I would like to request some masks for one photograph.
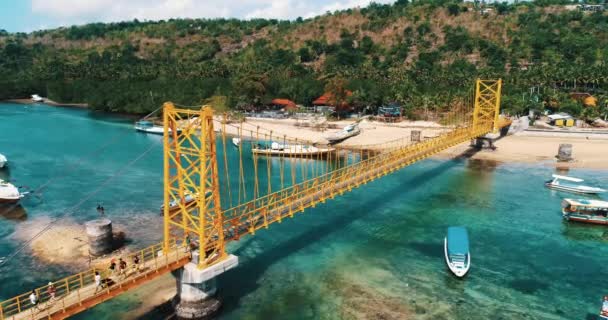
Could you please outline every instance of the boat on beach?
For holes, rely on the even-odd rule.
[[[449,227],[447,231],[447,235],[444,239],[444,249],[445,259],[449,269],[455,275],[460,278],[464,277],[469,270],[471,256],[469,250],[469,243],[467,230],[463,227]]]
[[[31,96],[31,100],[34,102],[39,103],[44,102],[44,98],[43,98],[37,94],[32,94]]]
[[[360,132],[360,130],[358,126],[358,123],[353,123],[355,124],[348,125],[341,131],[332,136],[326,138],[329,142],[331,144],[337,143],[345,140],[351,137],[358,135]]]
[[[594,224],[608,224],[608,201],[581,199],[564,199],[562,202],[562,213],[565,220]]]
[[[0,180],[0,203],[4,203],[13,204],[19,202],[25,195],[24,193],[20,193],[18,188],[12,184],[3,180]]]
[[[137,121],[134,127],[136,131],[153,134],[162,135],[164,134],[164,127],[155,125],[154,124],[153,122],[146,120]],[[181,133],[181,129],[177,129],[178,133]],[[171,131],[173,130],[169,129],[169,133],[173,132]]]
[[[1,168],[5,167],[8,162],[7,158],[2,154],[0,154],[0,168]]]
[[[585,181],[582,179],[559,175],[552,175],[553,179],[545,182],[545,186],[551,189],[568,192],[583,194],[594,194],[603,193],[607,191],[604,189],[582,185],[578,184],[568,183],[569,182],[580,183]],[[562,182],[567,180],[568,182]]]
[[[289,145],[283,144],[276,142],[272,142],[270,145],[261,143],[258,143],[252,150],[253,153],[258,155],[275,156],[285,156],[302,157],[309,156],[324,155],[334,151],[334,148],[320,148],[312,146],[306,145]]]
[[[599,319],[606,319],[608,320],[608,296],[604,296],[603,299],[602,305],[600,309],[599,315]]]

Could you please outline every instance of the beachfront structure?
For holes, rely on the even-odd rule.
[[[344,98],[335,98],[333,93],[328,92],[324,93],[324,94],[313,101],[313,105],[315,106],[315,112],[317,112],[317,108],[325,108],[329,110],[334,112],[338,112],[338,109],[348,111],[352,110],[352,106],[348,103],[347,99],[352,96],[352,92],[348,90],[344,90]]]
[[[378,120],[388,122],[398,122],[402,120],[402,107],[396,101],[385,106],[379,107],[377,117]]]

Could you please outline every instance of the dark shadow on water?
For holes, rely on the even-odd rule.
[[[294,238],[282,243],[277,246],[262,253],[241,264],[236,270],[220,275],[218,279],[219,295],[224,302],[224,311],[229,312],[238,308],[241,299],[258,288],[258,280],[272,264],[320,240],[333,232],[340,230],[353,221],[361,218],[373,212],[379,202],[385,201],[385,199],[398,197],[404,193],[420,186],[431,182],[433,178],[438,176],[454,167],[463,164],[457,160],[450,160],[442,163],[433,168],[403,181],[399,184],[383,192],[376,197],[360,204],[356,211],[343,212],[343,214]],[[431,248],[421,245],[420,248],[430,253]],[[246,250],[242,248],[234,253],[238,256],[241,250]],[[433,250],[438,249],[433,246]]]
[[[4,205],[0,205],[0,216],[6,219],[16,221],[23,221],[27,220],[27,213],[26,209],[19,204],[15,205],[11,205],[8,204]]]
[[[438,257],[442,257],[443,247],[443,245],[439,243],[412,242],[407,245],[412,248],[419,253],[420,253],[426,256],[431,257],[437,258]]]
[[[534,294],[538,291],[547,289],[550,284],[533,279],[517,279],[509,282],[509,286],[514,289],[525,294]]]

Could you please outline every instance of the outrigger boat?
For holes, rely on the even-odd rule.
[[[571,182],[580,183],[585,180],[577,178],[572,177],[557,175],[552,175],[553,179],[545,182],[545,186],[549,188],[557,190],[582,194],[594,194],[603,193],[607,191],[607,190],[599,188],[587,186],[568,183],[564,183],[559,180],[563,180]]]
[[[599,315],[600,319],[608,319],[608,296],[604,296],[601,309]]]
[[[146,120],[137,121],[134,127],[136,131],[153,134],[162,135],[164,134],[164,127],[155,125],[154,124],[153,122]],[[177,133],[181,133],[181,129],[177,129]],[[169,127],[169,133],[173,132],[172,131]]]
[[[291,156],[298,157],[319,155],[323,155],[332,152],[336,149],[333,148],[318,148],[313,146],[305,145],[289,145],[281,144],[277,142],[272,142],[270,145],[266,144],[258,143],[252,150],[253,153],[258,155],[275,156]]]
[[[13,204],[19,202],[27,193],[20,193],[18,188],[12,184],[3,180],[0,180],[0,203],[4,203]]]
[[[564,199],[562,202],[562,213],[564,218],[569,221],[574,221],[595,224],[608,224],[608,202],[599,200],[575,199]]]
[[[471,256],[469,250],[469,243],[467,230],[463,227],[449,227],[447,231],[447,236],[444,240],[444,249],[445,259],[448,266],[452,273],[454,273],[457,277],[461,278],[465,276],[469,270]]]
[[[355,124],[348,125],[341,131],[332,136],[326,138],[329,142],[331,144],[337,143],[342,141],[348,138],[358,135],[360,132],[360,130],[358,126],[358,123],[353,123]]]

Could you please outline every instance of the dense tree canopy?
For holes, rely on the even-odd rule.
[[[0,99],[24,97],[36,92],[62,102],[88,102],[93,109],[147,114],[168,100],[187,105],[218,102],[224,109],[264,105],[274,98],[287,98],[306,106],[326,91],[335,91],[337,100],[347,99],[340,93],[347,90],[353,93],[347,100],[358,108],[368,110],[393,101],[401,102],[412,116],[420,109],[446,110],[452,106],[451,100],[465,101],[470,98],[473,80],[478,77],[502,77],[506,82],[503,108],[514,113],[522,113],[531,108],[542,108],[550,92],[560,91],[557,109],[595,116],[604,112],[608,77],[608,17],[604,12],[589,13],[567,8],[565,0],[543,0],[514,4],[505,2],[489,5],[495,10],[488,12],[481,2],[467,3],[451,0],[427,0],[412,2],[401,0],[392,5],[372,4],[365,8],[328,13],[319,17],[289,21],[258,19],[248,20],[226,19],[181,19],[152,22],[133,21],[107,24],[97,23],[14,35],[0,29]],[[568,99],[567,92],[588,91],[599,98],[600,109],[587,111]],[[530,87],[543,88],[538,100],[530,94]]]

